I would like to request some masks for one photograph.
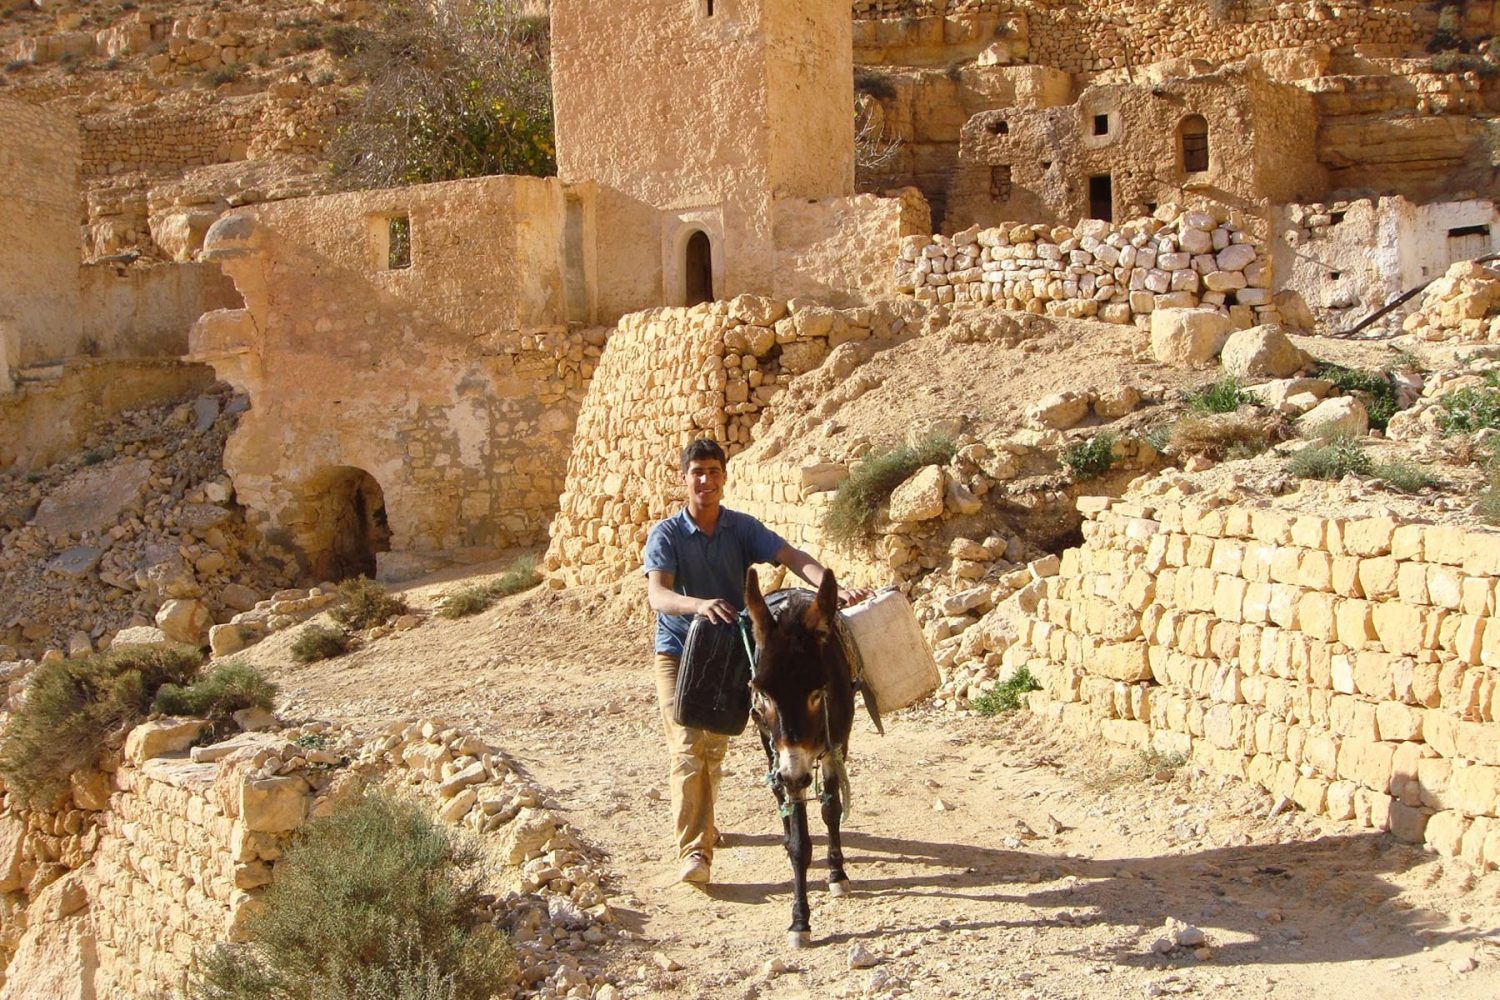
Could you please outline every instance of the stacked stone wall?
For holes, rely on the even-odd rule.
[[[1351,520],[1263,508],[1137,504],[1085,497],[1084,546],[1064,553],[1057,575],[1038,581],[1020,594],[1016,642],[1002,654],[1006,669],[1027,666],[1044,684],[1032,707],[1050,717],[1125,746],[1190,756],[1218,771],[1247,779],[1311,812],[1360,823],[1477,863],[1500,864],[1500,623],[1496,603],[1500,537],[1495,532],[1401,522],[1390,516]]]
[[[1206,212],[1181,213],[1166,209],[1155,217],[1115,226],[1089,219],[1072,228],[1030,224],[963,231],[952,236],[906,237],[895,265],[898,287],[925,303],[964,306],[1000,305],[1011,310],[1074,318],[1097,318],[1107,322],[1145,324],[1156,308],[1219,306],[1245,325],[1273,322],[1280,318],[1272,301],[1270,257],[1252,233],[1238,218],[1224,221]]]
[[[816,368],[843,345],[868,338],[879,318],[871,309],[832,310],[801,299],[786,303],[752,296],[685,309],[662,309],[626,316],[612,334],[581,410],[545,566],[557,585],[610,582],[637,568],[649,525],[673,511],[684,499],[677,462],[681,448],[698,436],[720,441],[732,457],[750,444],[760,413],[795,376]],[[740,471],[732,466],[726,504],[745,506],[733,480]]]
[[[1150,0],[943,0],[861,0],[854,5],[856,49],[874,53],[971,41],[973,23],[1011,25],[1008,34],[1017,34],[1013,19],[1021,19],[1030,52],[1021,60],[1078,74],[1145,66],[1165,59],[1189,57],[1227,63],[1270,49],[1326,46],[1336,51],[1372,46],[1393,55],[1419,55],[1438,24],[1432,5],[1415,0],[1364,0],[1313,4],[1289,4],[1272,0],[1197,0],[1165,7]]]

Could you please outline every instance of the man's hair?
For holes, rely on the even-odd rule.
[[[722,467],[727,467],[727,458],[722,448],[717,442],[707,439],[698,439],[689,444],[683,451],[681,459],[681,470],[685,475],[688,471],[690,464],[694,461],[717,460]]]

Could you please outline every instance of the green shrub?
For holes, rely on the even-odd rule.
[[[234,82],[245,76],[246,68],[243,63],[234,63],[213,68],[205,74],[205,78],[211,85],[216,86]]]
[[[1172,454],[1180,456],[1201,455],[1213,460],[1249,458],[1261,453],[1271,447],[1278,433],[1276,420],[1232,412],[1185,417],[1172,424],[1168,437],[1169,449]]]
[[[1370,475],[1399,491],[1409,493],[1417,493],[1424,489],[1436,486],[1439,482],[1423,467],[1409,460],[1398,459],[1373,464]]]
[[[347,633],[341,629],[332,628],[318,624],[313,624],[304,628],[291,644],[290,653],[296,661],[304,664],[337,657],[349,651],[350,639]]]
[[[1389,420],[1399,409],[1396,389],[1389,374],[1349,368],[1331,363],[1322,363],[1315,370],[1313,376],[1328,381],[1342,393],[1358,395],[1366,408],[1371,428],[1384,431],[1387,427]]]
[[[1488,487],[1480,493],[1477,504],[1477,512],[1485,523],[1496,526],[1500,526],[1500,476],[1495,476]]]
[[[378,626],[396,616],[407,613],[409,609],[404,599],[391,594],[383,585],[362,576],[347,580],[340,584],[338,590],[339,601],[330,612],[330,617],[339,624],[355,631]]]
[[[1199,413],[1221,414],[1234,412],[1242,405],[1256,402],[1256,398],[1245,390],[1242,382],[1236,377],[1228,376],[1201,389],[1187,394],[1184,400],[1190,408]]]
[[[153,712],[169,715],[181,715],[207,719],[216,730],[228,724],[235,712],[250,708],[271,709],[277,688],[252,667],[237,662],[228,662],[211,668],[206,674],[186,685],[167,683],[160,688],[152,705]]]
[[[1485,385],[1481,387],[1466,387],[1443,395],[1438,400],[1440,428],[1445,435],[1466,434],[1489,428],[1500,429],[1500,387],[1495,373],[1490,372],[1485,374]]]
[[[159,690],[166,685],[184,685],[195,679],[203,658],[197,649],[187,646],[130,646],[93,656],[45,663],[37,668],[21,705],[16,709],[0,737],[0,773],[9,789],[30,807],[50,807],[67,788],[70,776],[95,765],[101,753],[147,715]]]
[[[222,946],[201,955],[187,989],[188,1000],[317,1000],[340,997],[352,1000],[487,1000],[495,994],[506,995],[517,974],[510,942],[492,925],[478,920],[479,885],[472,873],[478,853],[458,846],[442,828],[413,805],[370,794],[307,824],[287,849],[257,913],[246,923],[247,943]]]
[[[536,558],[528,553],[517,558],[500,578],[485,584],[468,586],[446,596],[438,603],[437,612],[440,617],[454,619],[475,615],[487,609],[499,598],[521,592],[535,586],[540,580],[536,567]]]
[[[992,689],[970,702],[970,707],[979,715],[989,717],[1021,708],[1023,694],[1041,689],[1041,685],[1026,667],[1021,667],[1015,674]]]
[[[838,545],[870,539],[879,507],[888,500],[892,491],[915,472],[928,465],[948,463],[957,450],[952,440],[942,437],[932,437],[912,445],[868,454],[839,486],[822,522],[825,537]]]
[[[1062,452],[1061,461],[1075,480],[1084,480],[1096,477],[1107,471],[1115,463],[1114,446],[1117,435],[1107,431],[1095,435],[1086,441],[1077,442],[1070,445]]]
[[[1369,475],[1373,467],[1373,461],[1359,442],[1351,438],[1339,437],[1330,439],[1327,443],[1305,447],[1293,454],[1287,463],[1287,471],[1298,478],[1326,480],[1338,480],[1348,474]]]
[[[879,100],[892,100],[896,98],[897,92],[890,76],[881,70],[867,67],[856,67],[854,73],[854,85],[856,92],[868,94]]]

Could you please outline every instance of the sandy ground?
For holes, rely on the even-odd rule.
[[[296,667],[285,653],[292,632],[275,636],[246,655],[283,685],[284,714],[358,720],[435,715],[475,730],[513,755],[602,857],[625,934],[598,954],[629,996],[772,998],[855,996],[1079,998],[1189,994],[1217,997],[1493,998],[1500,995],[1500,873],[1481,874],[1366,831],[1288,813],[1269,819],[1270,800],[1258,791],[1183,769],[1156,772],[1137,756],[1080,745],[1022,715],[996,721],[913,710],[890,717],[883,738],[863,718],[857,724],[849,763],[855,798],[844,841],[855,893],[834,900],[821,879],[821,827],[813,821],[819,859],[812,874],[813,947],[788,950],[789,872],[758,746],[750,733],[733,742],[720,799],[720,824],[728,833],[706,890],[677,884],[665,804],[665,762],[648,666],[648,631],[639,587],[580,592],[531,591],[464,622],[435,619],[335,661]],[[1169,917],[1202,929],[1207,948],[1152,952]],[[427,606],[449,583],[410,590],[415,607]],[[874,968],[850,969],[854,949],[868,952]]]

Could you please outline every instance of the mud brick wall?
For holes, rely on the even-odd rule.
[[[1045,684],[1032,703],[1043,715],[1127,746],[1191,756],[1215,770],[1248,779],[1314,813],[1379,829],[1475,863],[1500,864],[1500,622],[1496,602],[1500,533],[1402,522],[1391,517],[1345,520],[1263,508],[1148,507],[1101,498],[1083,498],[1085,545],[1065,552],[1058,575],[1035,583],[1022,594],[1017,643],[1003,654],[1007,670],[1026,665]]]

